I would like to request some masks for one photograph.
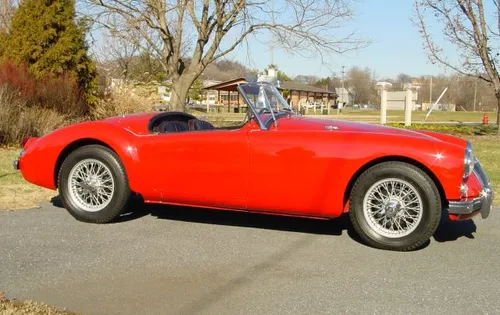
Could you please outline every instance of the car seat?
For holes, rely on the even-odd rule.
[[[210,123],[210,122],[197,119],[192,119],[188,121],[188,127],[189,131],[195,131],[208,130],[212,130],[216,128]]]
[[[188,124],[182,121],[164,121],[159,125],[158,130],[159,133],[164,133],[181,132],[189,131]]]

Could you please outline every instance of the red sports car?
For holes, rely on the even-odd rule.
[[[438,226],[443,210],[453,220],[469,219],[478,212],[485,219],[490,211],[493,195],[490,183],[478,160],[474,156],[471,144],[463,139],[436,133],[411,131],[374,125],[323,119],[317,119],[295,114],[273,85],[266,83],[250,83],[237,86],[248,106],[248,113],[242,126],[218,128],[187,113],[171,112],[131,115],[72,125],[55,131],[41,138],[29,138],[15,164],[26,180],[34,184],[59,191],[63,206],[78,220],[95,223],[106,223],[120,215],[132,193],[141,195],[146,203],[159,203],[326,219],[335,218],[348,213],[355,229],[364,241],[374,247],[396,250],[413,250],[429,240]]]

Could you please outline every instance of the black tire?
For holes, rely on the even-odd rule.
[[[64,207],[74,217],[80,221],[92,223],[107,223],[115,219],[125,208],[131,194],[128,184],[127,176],[124,168],[118,156],[113,151],[106,147],[99,145],[88,145],[79,148],[70,153],[63,162],[59,171],[58,178],[58,183],[60,198]],[[109,168],[114,184],[114,189],[109,202],[103,209],[94,212],[86,211],[71,197],[69,183],[69,176],[74,166],[86,159],[93,159],[99,161]]]
[[[440,221],[442,209],[440,194],[433,180],[422,170],[408,163],[398,162],[385,162],[375,165],[364,172],[356,181],[351,192],[350,199],[350,218],[354,228],[358,235],[370,246],[381,249],[401,251],[408,251],[417,249],[429,240],[436,230]],[[413,186],[420,196],[423,210],[420,222],[416,224],[414,230],[407,235],[399,237],[388,237],[370,226],[364,214],[363,204],[365,196],[373,185],[381,180],[395,178],[409,183]]]

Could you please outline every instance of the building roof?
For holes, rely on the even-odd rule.
[[[238,84],[247,83],[246,79],[242,77],[238,78],[237,78],[230,80],[207,86],[202,89],[209,90],[213,90],[232,91],[237,91],[237,88],[236,88]]]
[[[325,89],[306,84],[300,83],[293,81],[283,81],[278,88],[278,89],[285,90],[298,91],[316,93],[329,94],[333,94],[334,96],[338,96],[336,92],[334,91],[325,90]]]
[[[333,95],[334,97],[339,95],[334,91],[329,91],[322,88],[317,87],[306,84],[296,82],[292,81],[282,81],[277,88],[280,90],[285,90],[305,92],[315,93],[328,94]],[[237,91],[237,85],[249,82],[245,78],[244,77],[238,78],[211,85],[204,87],[204,89],[209,90],[235,91]]]

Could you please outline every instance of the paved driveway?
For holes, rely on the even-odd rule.
[[[347,220],[319,221],[175,207],[135,206],[142,211],[123,218],[122,222],[105,225],[84,224],[76,221],[63,209],[44,203],[42,209],[0,213],[0,291],[5,291],[9,298],[37,300],[76,311],[91,314],[331,314],[339,313],[416,314],[451,314],[500,313],[500,215],[495,208],[489,219],[445,224],[426,248],[410,253],[387,252],[366,247],[355,239]]]

